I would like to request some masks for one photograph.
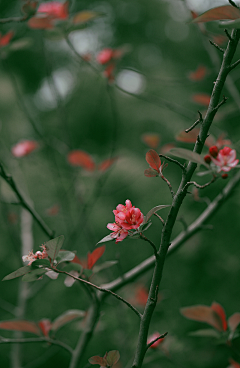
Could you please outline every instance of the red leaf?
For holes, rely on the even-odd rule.
[[[114,157],[116,158],[108,159],[104,161],[99,165],[98,170],[103,172],[109,169],[113,164],[114,163],[116,162],[117,158],[118,157]]]
[[[170,151],[171,149],[176,147],[174,143],[169,143],[167,144],[166,144],[162,146],[161,145],[160,152],[160,153],[164,154]]]
[[[60,206],[57,204],[53,206],[52,207],[47,209],[46,212],[48,216],[55,216],[59,213],[60,209]]]
[[[75,166],[79,166],[84,168],[85,170],[90,171],[94,171],[95,169],[95,164],[92,158],[89,154],[84,151],[79,150],[75,150],[68,153],[68,161],[71,165]]]
[[[48,319],[43,319],[38,322],[38,326],[39,326],[44,336],[48,336],[49,334],[50,329],[51,331],[51,321]]]
[[[144,171],[144,175],[147,177],[156,177],[160,174],[155,170],[151,169],[147,169]]]
[[[0,329],[15,331],[19,331],[32,333],[38,335],[40,335],[40,331],[36,323],[34,322],[27,321],[23,320],[20,320],[16,321],[6,321],[0,322]]]
[[[102,357],[98,356],[94,356],[90,358],[89,361],[90,364],[97,364],[103,366],[101,367],[106,367],[107,365],[106,359]]]
[[[52,22],[52,18],[47,16],[43,16],[45,17],[32,17],[28,22],[28,26],[33,29],[50,29],[54,28],[54,26]]]
[[[222,324],[222,330],[225,331],[226,331],[228,327],[227,325],[226,316],[225,312],[223,308],[219,303],[213,302],[211,306],[211,309],[216,312],[219,316]]]
[[[231,362],[231,367],[228,368],[240,368],[240,364],[232,359],[231,357],[229,360],[230,364]]]
[[[117,363],[120,358],[120,356],[119,351],[115,350],[111,351],[109,351],[106,358],[107,364],[111,367]]]
[[[0,47],[2,47],[8,45],[12,38],[14,34],[14,32],[12,31],[10,31],[7,33],[3,36],[2,37],[0,33]]]
[[[103,254],[105,251],[105,245],[104,245],[97,248],[91,253],[89,252],[87,256],[87,267],[88,269],[92,269],[92,268],[97,261]]]
[[[142,137],[141,136],[143,142],[151,148],[155,148],[155,149],[159,146],[160,142],[160,138],[159,134],[155,133],[145,133],[147,134],[143,134]]]
[[[203,93],[201,94],[196,94],[192,95],[192,100],[195,102],[204,106],[208,106],[210,102],[211,96],[207,94],[203,94]]]
[[[201,322],[204,322],[212,326],[218,330],[219,331],[223,331],[222,324],[222,322],[218,314],[210,307],[203,305],[196,305],[198,306],[187,307],[180,310],[182,314],[183,315],[187,318],[193,320]]]
[[[229,317],[228,322],[229,327],[232,332],[234,332],[237,327],[240,323],[240,313],[234,313],[233,315]]]
[[[189,79],[193,81],[199,81],[203,80],[206,75],[207,71],[207,68],[204,66],[200,65],[194,72],[190,72],[188,76]]]
[[[148,298],[148,292],[146,288],[142,286],[139,286],[137,290],[136,291],[135,300],[138,305],[142,305],[145,306],[147,302]]]
[[[231,5],[225,5],[227,6],[222,6],[211,9],[201,15],[193,20],[194,23],[201,22],[206,22],[218,20],[227,20],[225,19],[235,20],[240,18],[240,12],[238,8],[234,7]]]
[[[161,161],[157,152],[151,149],[146,154],[146,160],[152,169],[156,170],[158,172],[161,165]]]

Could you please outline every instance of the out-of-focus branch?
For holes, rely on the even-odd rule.
[[[4,169],[2,163],[0,163],[0,175],[12,189],[16,195],[19,201],[20,205],[28,211],[32,215],[34,219],[38,224],[44,232],[50,239],[54,239],[54,233],[48,226],[40,216],[26,201],[23,197],[18,188],[14,180],[11,175],[7,174]]]

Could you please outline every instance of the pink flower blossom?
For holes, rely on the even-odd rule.
[[[161,335],[157,332],[154,333],[150,336],[149,337],[147,341],[147,344],[149,344],[160,336]],[[161,338],[159,339],[150,346],[150,348],[154,349],[158,347],[157,346],[163,342],[164,338]]]
[[[37,251],[34,255],[33,251],[30,251],[29,254],[22,257],[23,262],[29,261],[28,265],[30,265],[37,259],[43,259],[48,258],[48,255],[46,250],[46,246],[42,245],[44,246],[41,246],[42,250],[42,253],[41,251]]]
[[[96,61],[100,64],[104,65],[105,64],[112,60],[112,59],[114,55],[114,51],[110,48],[106,48],[102,50],[101,50],[96,57]]]
[[[69,6],[69,2],[67,1],[63,3],[56,1],[51,1],[53,2],[49,2],[45,3],[45,2],[41,3],[37,11],[36,16],[32,17],[28,22],[29,27],[35,29],[50,29],[54,28],[54,21],[59,20],[64,20],[68,18],[69,14],[68,8]]]
[[[14,146],[12,148],[12,154],[16,157],[21,157],[26,156],[28,155],[38,147],[38,143],[35,141],[25,140],[18,143]]]
[[[9,32],[2,36],[0,32],[0,47],[4,47],[4,46],[8,45],[12,38],[14,34],[14,32],[13,31],[9,31]]]
[[[237,159],[236,158],[236,151],[226,146],[218,152],[218,154],[216,158],[212,158],[212,162],[217,166],[219,167],[218,170],[219,173],[221,171],[228,172],[238,164],[239,160]]]
[[[135,229],[136,229],[140,226],[143,221],[144,217],[139,208],[135,208],[135,206],[132,206],[132,204],[130,200],[126,200],[125,205],[119,204],[116,209],[117,210],[112,210],[115,215],[115,220],[120,226],[126,230]]]
[[[128,231],[124,229],[117,223],[109,223],[108,222],[107,227],[110,230],[114,232],[112,234],[111,232],[111,237],[116,240],[115,242],[117,243],[125,239],[128,235]]]

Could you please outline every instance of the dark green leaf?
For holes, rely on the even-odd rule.
[[[212,329],[202,329],[189,333],[189,335],[193,336],[206,337],[210,337],[219,338],[221,335],[216,330]]]
[[[202,164],[203,165],[209,169],[209,165],[206,164],[202,156],[190,150],[182,148],[173,148],[168,152],[171,154],[177,157],[185,159],[198,164]]]
[[[72,262],[63,267],[64,271],[68,272],[73,271],[79,271],[81,273],[83,269],[83,268],[80,264],[76,263],[72,263]]]
[[[84,273],[87,278],[89,278],[93,273],[93,271],[88,269],[84,269],[83,273]]]
[[[61,248],[64,241],[64,236],[62,235],[49,241],[45,244],[48,256],[53,260],[55,260]]]
[[[144,224],[146,224],[149,220],[152,215],[156,212],[160,210],[171,206],[169,205],[160,205],[153,207],[147,214],[144,219],[143,225]]]
[[[28,273],[32,270],[31,266],[25,266],[23,267],[22,267],[8,275],[4,277],[2,281],[4,281],[16,278],[24,275]]]
[[[41,265],[43,266],[50,267],[50,261],[47,259],[37,259],[33,262],[32,263],[31,267],[37,267]]]
[[[41,276],[47,272],[47,270],[45,269],[39,268],[34,270],[29,273],[25,274],[22,279],[22,281],[26,282],[30,282],[35,281]]]

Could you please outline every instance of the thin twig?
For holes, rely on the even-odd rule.
[[[156,342],[159,340],[164,338],[168,333],[168,332],[165,333],[159,336],[148,344],[147,343],[146,351]]]
[[[7,174],[4,169],[2,163],[0,163],[0,175],[10,186],[15,193],[19,201],[23,208],[30,212],[34,219],[42,229],[49,238],[52,239],[54,238],[54,233],[48,226],[36,211],[29,205],[28,205],[26,201],[21,194],[16,184],[11,175]]]
[[[232,64],[230,67],[231,70],[238,66],[240,63],[240,58],[239,60]]]
[[[210,185],[217,180],[217,178],[215,175],[212,180],[209,182],[203,185],[200,185],[194,181],[187,182],[186,184],[182,190],[183,191],[187,190],[185,189],[187,188],[191,185],[193,185],[198,188],[200,189],[204,189],[206,187]]]
[[[17,343],[28,343],[43,342],[47,342],[47,343],[60,346],[66,350],[71,354],[73,353],[73,349],[71,347],[64,343],[58,340],[53,339],[45,337],[27,338],[21,338],[17,339],[5,338],[1,336],[0,339],[0,344]]]
[[[231,35],[229,33],[227,29],[224,29],[224,31],[227,36],[230,42],[231,41],[232,41]]]
[[[212,110],[215,111],[216,110],[217,111],[222,105],[226,103],[227,99],[224,95],[223,98],[223,100]]]
[[[14,22],[24,22],[30,19],[31,16],[27,15],[26,15],[22,17],[12,17],[0,19],[0,24],[4,24]]]
[[[140,234],[140,238],[149,243],[153,249],[154,253],[156,258],[158,258],[157,248],[156,247],[154,243],[144,235],[141,233]]]
[[[98,286],[88,281],[77,277],[65,271],[63,271],[56,269],[54,269],[52,270],[58,273],[62,273],[67,275],[75,279],[76,280],[86,284],[102,292],[108,293],[112,295],[116,298],[120,300],[124,303],[131,309],[134,311],[137,316],[141,319],[142,316],[140,312],[133,306],[123,298],[117,294],[116,294],[112,291]]]
[[[163,227],[165,223],[163,219],[159,214],[155,213],[153,215],[159,218],[160,222],[161,221],[163,225]]]
[[[185,130],[186,133],[188,133],[194,129],[200,122],[199,118],[196,122],[195,120],[195,122],[192,126]]]
[[[218,45],[211,40],[209,40],[210,44],[213,45],[216,49],[222,53],[223,53],[226,51],[223,49]]]
[[[184,172],[186,169],[184,165],[183,165],[178,161],[165,155],[161,154],[159,154],[159,157],[163,157],[169,161],[175,164],[177,164]]]
[[[232,6],[238,8],[236,9],[240,9],[238,7],[233,0],[228,0],[229,2]]]

